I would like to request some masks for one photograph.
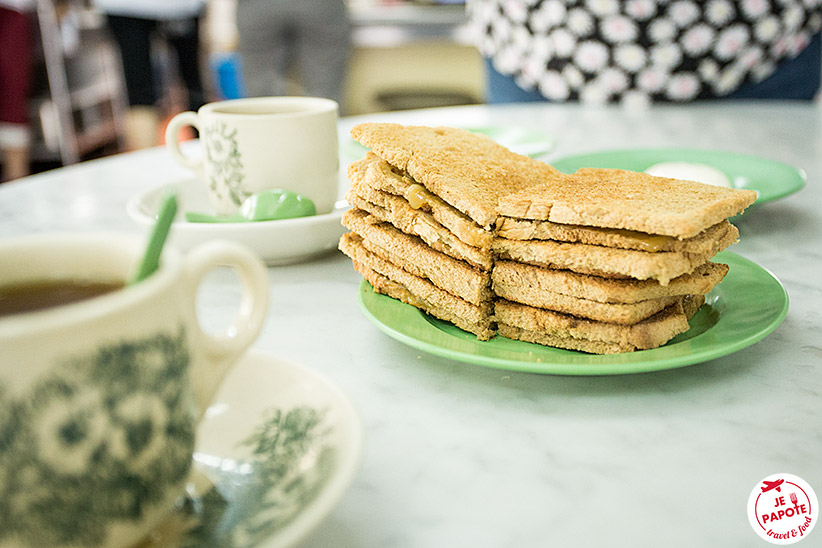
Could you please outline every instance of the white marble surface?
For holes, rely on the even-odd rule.
[[[358,309],[355,290],[361,278],[339,252],[308,263],[270,269],[272,307],[257,348],[316,369],[335,381],[357,404],[366,427],[364,459],[356,480],[330,517],[305,541],[304,546],[369,547],[529,547],[533,546],[728,547],[767,546],[753,533],[746,516],[746,498],[762,477],[782,471],[798,475],[822,493],[822,282],[822,111],[817,105],[716,105],[660,108],[641,113],[553,105],[455,108],[376,115],[366,119],[450,125],[518,124],[543,128],[556,137],[557,147],[545,159],[608,148],[671,146],[713,148],[761,155],[799,166],[808,173],[808,186],[798,194],[756,208],[740,220],[741,241],[732,250],[773,271],[790,293],[791,308],[783,325],[757,345],[709,363],[664,372],[616,377],[573,378],[516,373],[473,366],[424,355],[383,335]],[[187,176],[161,148],[52,171],[0,187],[0,237],[50,230],[138,230],[125,213],[126,199],[139,190]],[[234,308],[238,291],[231,276],[212,276],[199,304],[204,315],[215,324]],[[800,546],[822,546],[822,530],[818,528]],[[342,132],[365,117],[341,120]]]

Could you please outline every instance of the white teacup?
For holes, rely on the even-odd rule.
[[[338,104],[330,99],[307,97],[257,97],[208,103],[195,112],[184,112],[172,118],[166,130],[166,143],[174,158],[184,166],[192,170],[206,183],[212,204],[218,215],[233,215],[245,199],[264,190],[275,189],[289,190],[310,198],[319,214],[331,212],[337,197],[339,159],[337,129]],[[203,147],[203,157],[196,159],[187,157],[180,151],[179,132],[183,126],[193,126],[198,130]]]
[[[160,269],[143,281],[77,302],[10,314],[9,299],[0,299],[0,433],[0,547],[47,547],[125,548],[141,540],[167,515],[183,492],[192,461],[196,427],[225,373],[258,335],[267,312],[268,280],[266,268],[252,253],[233,243],[207,242],[184,256],[171,249],[163,252]],[[82,280],[123,283],[143,251],[143,239],[115,235],[59,234],[30,236],[0,242],[0,290],[40,282],[40,290],[22,291],[22,299],[28,307],[34,294],[45,295],[49,281]],[[204,276],[218,265],[234,268],[244,285],[238,314],[221,333],[209,334],[200,329],[195,308],[196,292]]]

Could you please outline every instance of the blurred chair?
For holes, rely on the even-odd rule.
[[[35,64],[35,81],[31,103],[32,127],[33,131],[32,160],[58,161],[64,165],[74,164],[90,156],[122,151],[124,144],[124,128],[127,100],[120,62],[114,45],[106,31],[104,20],[80,0],[37,0],[38,45]]]

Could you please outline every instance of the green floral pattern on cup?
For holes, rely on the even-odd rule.
[[[236,129],[231,129],[222,122],[217,121],[210,125],[204,133],[206,154],[210,164],[209,183],[210,188],[220,200],[227,196],[237,206],[241,205],[251,194],[244,188],[244,176],[242,159],[238,146]]]
[[[221,458],[209,459],[205,473],[215,484],[204,493],[194,496],[190,493],[175,513],[160,528],[163,548],[252,548],[287,526],[310,505],[332,477],[336,463],[336,452],[330,442],[331,428],[325,420],[325,412],[305,405],[287,410],[271,409],[264,420],[242,444],[250,451],[250,457],[241,459]],[[153,548],[159,546],[148,541],[139,548]]]
[[[188,476],[195,439],[196,406],[188,386],[188,353],[183,328],[174,336],[159,334],[145,339],[121,342],[100,348],[91,355],[67,357],[59,373],[38,379],[25,394],[12,394],[0,383],[0,540],[16,538],[32,548],[73,543],[90,547],[100,543],[108,532],[96,524],[109,520],[138,521],[149,506],[162,500]],[[71,516],[59,520],[55,516]]]

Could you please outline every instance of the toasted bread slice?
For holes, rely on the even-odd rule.
[[[475,334],[481,340],[488,340],[494,335],[493,320],[493,303],[489,301],[480,306],[469,303],[436,286],[428,280],[410,273],[369,251],[363,244],[361,236],[351,233],[346,233],[340,238],[339,249],[353,260],[355,267],[372,285],[376,291],[398,299],[441,319],[451,322],[462,329]]]
[[[351,164],[348,171],[352,191],[358,196],[389,211],[392,219],[396,219],[398,226],[412,226],[418,222],[424,222],[430,225],[432,220],[446,228],[467,245],[486,249],[490,248],[493,233],[479,226],[469,217],[433,194],[427,195],[417,208],[411,206],[406,196],[410,191],[414,193],[417,183],[409,177],[396,172],[388,163],[370,153],[364,158]]]
[[[498,335],[507,338],[551,347],[601,355],[625,353],[636,351],[636,347],[632,345],[606,342],[574,337],[556,335],[544,332],[526,330],[521,328],[503,323],[498,323],[497,330]]]
[[[415,307],[433,316],[451,323],[463,330],[476,335],[479,340],[488,340],[494,336],[495,332],[486,321],[474,323],[466,320],[443,306],[436,305],[425,299],[413,293],[405,286],[386,277],[371,269],[363,264],[353,260],[352,262],[355,269],[363,275],[364,279],[370,283],[376,292],[388,296]]]
[[[666,287],[654,280],[637,280],[629,278],[615,279],[582,274],[567,270],[557,270],[511,261],[497,261],[491,276],[496,291],[510,300],[538,306],[541,294],[559,294],[602,303],[636,303],[666,297],[708,293],[722,280],[730,269],[726,264],[707,262],[699,266],[690,273],[674,278]]]
[[[549,165],[513,152],[486,137],[462,129],[442,127],[405,126],[392,123],[363,123],[354,127],[351,132],[353,138],[367,147],[375,154],[475,221],[480,226],[489,229],[494,226],[498,215],[497,208],[500,197],[544,182],[549,179],[563,179],[568,177]]]
[[[584,299],[547,291],[536,291],[505,284],[494,284],[493,288],[496,295],[510,301],[591,320],[623,325],[630,325],[641,321],[655,314],[681,299],[677,296],[670,296],[631,303],[605,303]]]
[[[726,220],[720,222],[704,230],[694,237],[681,240],[671,236],[654,235],[628,230],[559,224],[547,221],[523,220],[500,216],[497,233],[500,237],[519,240],[550,240],[603,246],[608,247],[654,252],[660,251],[669,252],[705,253],[712,249],[716,240],[721,238],[729,231],[735,232],[738,238],[738,230]]]
[[[713,186],[696,182],[657,177],[648,174],[614,169],[586,169],[579,169],[572,177],[572,185],[565,179],[553,179],[540,186],[535,186],[501,197],[498,210],[501,215],[523,219],[546,220],[557,223],[632,230],[646,233],[671,236],[681,239],[693,237],[709,227],[740,213],[756,200],[756,191]]]
[[[414,275],[428,280],[438,287],[473,304],[479,305],[492,299],[493,295],[490,288],[491,275],[453,258],[434,250],[417,237],[405,234],[388,223],[380,222],[363,210],[353,209],[344,213],[342,220],[343,225],[362,237],[362,244],[370,252]]]
[[[361,209],[380,221],[389,223],[406,234],[418,236],[433,249],[459,260],[465,261],[475,267],[485,271],[490,271],[493,265],[493,258],[490,249],[483,249],[469,245],[458,238],[449,230],[440,224],[428,213],[409,215],[398,214],[389,207],[385,207],[366,200],[357,195],[352,188],[346,195],[346,199],[354,208]]]
[[[498,323],[498,333],[505,337],[555,347],[598,354],[624,353],[662,346],[675,336],[688,330],[688,321],[704,302],[704,295],[681,297],[676,302],[644,321],[628,326],[579,319],[572,316],[501,300],[495,304],[495,318]]]
[[[640,280],[653,279],[666,286],[670,280],[692,271],[709,260],[717,253],[735,242],[738,232],[728,230],[724,235],[714,242],[714,246],[705,253],[657,252],[652,253],[634,250],[611,248],[593,245],[536,240],[526,241],[512,240],[501,238],[495,239],[492,249],[502,258],[557,269],[565,269],[584,274],[591,274],[606,277],[628,277]]]

